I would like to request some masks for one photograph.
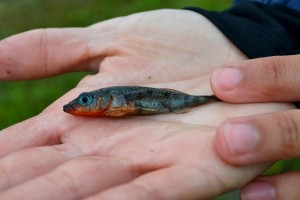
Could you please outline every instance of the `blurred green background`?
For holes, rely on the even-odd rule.
[[[83,27],[101,21],[115,17],[143,11],[164,8],[180,8],[188,6],[195,6],[211,10],[222,10],[228,8],[232,5],[232,0],[187,0],[183,1],[165,0],[54,0],[50,1],[46,0],[0,0],[0,39],[25,31],[37,28],[52,27]],[[86,73],[81,72],[62,75],[60,76],[41,80],[20,82],[12,82],[8,83],[0,82],[0,130],[13,124],[21,121],[39,113],[56,99],[75,86],[78,82]],[[278,162],[264,174],[271,174],[289,170],[299,170],[300,162],[297,160],[288,160],[290,161]],[[232,196],[228,195],[217,199],[237,199]]]

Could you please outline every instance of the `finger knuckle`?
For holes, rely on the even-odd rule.
[[[266,74],[267,72],[267,77],[269,77],[270,81],[270,85],[280,87],[283,80],[286,74],[287,66],[287,65],[281,57],[270,57],[263,59],[263,69],[264,67]]]
[[[281,115],[278,120],[279,130],[281,130],[282,131],[280,135],[281,144],[283,148],[283,152],[286,157],[292,157],[300,153],[299,145],[300,143],[300,127],[299,123],[296,119],[292,113],[286,113],[282,115]]]
[[[298,79],[298,78],[294,76],[299,73],[299,69],[298,64],[294,63],[298,63],[299,58],[297,58],[298,60],[292,59],[292,57],[274,56],[276,57],[269,57],[262,59],[263,74],[264,72],[265,74],[265,79],[261,80],[267,85],[267,94],[273,94],[271,95],[277,94],[281,91],[285,91],[289,88],[293,88]]]

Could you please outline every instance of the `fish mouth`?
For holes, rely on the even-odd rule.
[[[70,114],[75,115],[77,111],[77,106],[78,108],[77,103],[77,99],[74,100],[68,103],[63,106],[63,111]]]
[[[63,111],[67,113],[71,113],[70,114],[74,113],[75,109],[76,110],[72,105],[68,104],[67,104],[63,106]]]
[[[63,106],[63,111],[69,114],[77,116],[92,116],[96,114],[92,112],[91,113],[86,111],[84,108],[79,107],[75,104],[71,102],[72,103],[69,103]]]

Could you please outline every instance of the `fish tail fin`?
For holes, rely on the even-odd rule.
[[[211,102],[222,101],[219,98],[214,95],[210,95],[206,96],[193,96],[193,101],[192,99],[193,104],[197,106],[198,105],[205,104]]]
[[[214,101],[212,102],[217,101],[221,101],[219,98],[214,95],[210,95],[208,96],[201,96],[204,98],[209,102],[211,102]]]

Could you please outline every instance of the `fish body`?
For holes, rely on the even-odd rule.
[[[171,113],[173,112],[178,113],[183,112],[189,108],[201,105],[209,102],[218,101],[219,99],[215,96],[200,96],[190,95],[176,90],[134,86],[116,86],[101,89],[89,92],[85,92],[81,94],[75,99],[63,107],[63,110],[68,113],[79,116],[89,116],[94,117],[103,116],[118,117],[130,115],[148,115],[164,113]]]

